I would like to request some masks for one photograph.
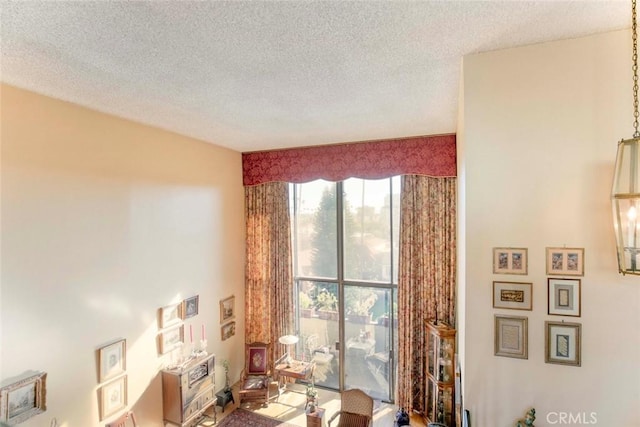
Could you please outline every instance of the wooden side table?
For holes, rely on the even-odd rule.
[[[315,407],[314,413],[307,409],[306,411],[307,427],[324,427],[324,418],[325,408]]]
[[[222,408],[222,412],[224,412],[224,409],[226,405],[230,402],[236,403],[235,402],[231,389],[227,390],[223,390],[217,393],[216,392],[217,402],[216,404]]]

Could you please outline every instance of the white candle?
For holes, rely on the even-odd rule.
[[[190,325],[190,343],[193,343],[193,336],[192,325]]]

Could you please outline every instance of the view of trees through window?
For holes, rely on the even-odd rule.
[[[357,387],[370,390],[384,400],[389,400],[391,383],[388,377],[392,353],[390,319],[395,318],[395,290],[397,283],[397,265],[400,177],[387,179],[367,180],[352,178],[337,183],[319,180],[308,183],[291,185],[292,229],[297,323],[301,340],[299,345],[301,356],[316,361],[317,384],[340,389],[340,374],[344,374],[343,388]],[[339,351],[345,351],[344,367],[339,366]],[[341,326],[344,336],[340,337]]]

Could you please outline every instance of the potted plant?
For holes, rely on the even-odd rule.
[[[306,389],[307,404],[309,405],[310,412],[314,412],[317,405],[317,391],[313,383],[308,383]]]
[[[304,292],[299,292],[299,296],[298,300],[300,312],[300,316],[309,318],[313,316],[314,308],[312,299]]]
[[[224,391],[227,392],[231,391],[231,388],[229,382],[229,361],[225,359],[225,360],[222,361],[222,365],[224,369],[225,373],[225,384]]]
[[[361,288],[351,288],[346,296],[346,308],[349,321],[353,323],[361,323],[366,324],[371,322],[371,309],[377,300],[377,294],[369,289]]]
[[[337,304],[337,300],[336,296],[325,289],[322,289],[317,296],[317,310],[319,318],[327,320],[338,320]]]

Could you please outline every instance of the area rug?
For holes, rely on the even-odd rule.
[[[271,418],[266,417],[240,408],[238,408],[221,420],[217,427],[273,427],[277,426],[288,427],[300,427],[293,424],[284,422]]]

